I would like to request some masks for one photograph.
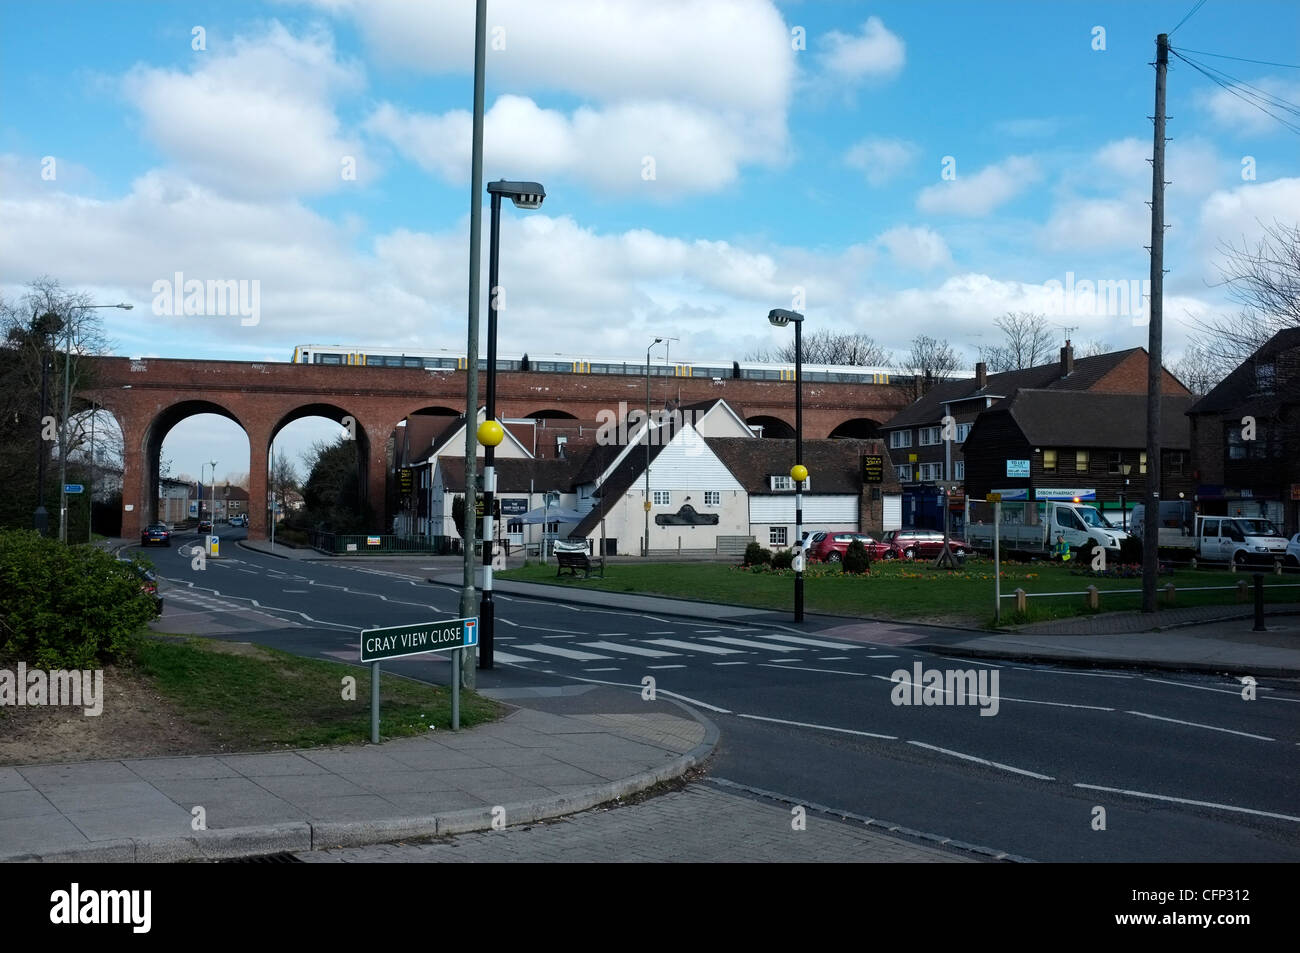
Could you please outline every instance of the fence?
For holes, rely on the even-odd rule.
[[[1031,593],[1019,588],[1008,594],[1001,594],[1000,599],[1014,599],[1016,611],[1023,613],[1027,611],[1028,599],[1054,597],[1084,597],[1085,606],[1090,609],[1100,609],[1102,596],[1142,594],[1143,589],[1099,589],[1095,584],[1082,591],[1039,593]],[[1159,588],[1159,597],[1166,606],[1174,606],[1178,593],[1220,591],[1235,592],[1237,603],[1244,603],[1250,599],[1250,586],[1246,579],[1242,579],[1234,586],[1177,587],[1172,581]],[[1300,589],[1300,583],[1280,583],[1264,585],[1261,574],[1256,574],[1256,586],[1261,598],[1264,590],[1288,589]]]
[[[461,552],[460,540],[454,537],[438,536],[433,537],[374,534],[336,534],[312,530],[307,533],[310,546],[318,551],[333,555],[379,555],[399,553],[415,553],[445,555]]]

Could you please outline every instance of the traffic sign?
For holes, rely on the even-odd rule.
[[[84,487],[80,484],[66,484],[64,487],[64,492],[68,494],[78,494],[83,492]]]
[[[452,650],[471,647],[478,644],[478,618],[473,617],[464,619],[446,620],[428,623],[363,630],[361,634],[360,661],[365,663],[431,652]]]

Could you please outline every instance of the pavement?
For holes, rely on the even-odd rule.
[[[674,703],[673,711],[564,715],[519,708],[500,721],[467,730],[347,748],[323,748],[278,752],[0,767],[0,861],[170,862],[314,850],[494,829],[582,811],[675,778],[706,761],[718,739],[717,729],[706,719]]]

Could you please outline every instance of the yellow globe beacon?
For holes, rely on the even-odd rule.
[[[495,447],[501,444],[504,438],[504,429],[497,421],[489,419],[482,422],[477,429],[477,438],[479,443],[485,446]]]
[[[791,468],[790,473],[791,478],[797,483],[801,483],[807,480],[809,473],[808,469],[800,463]]]

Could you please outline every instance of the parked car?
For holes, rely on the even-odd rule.
[[[822,533],[817,541],[810,545],[808,558],[813,561],[818,561],[836,563],[841,562],[850,544],[855,540],[861,541],[871,560],[882,558],[887,547],[869,535],[853,533]]]
[[[170,534],[168,529],[165,524],[159,523],[154,523],[148,525],[141,533],[141,547],[153,544],[159,544],[170,547]]]
[[[1297,533],[1288,541],[1284,557],[1284,565],[1292,567],[1300,567],[1300,533]]]
[[[880,542],[887,547],[884,558],[896,558],[911,559],[937,557],[942,550],[944,537],[942,532],[933,530],[905,529],[887,531]],[[972,548],[965,540],[950,536],[949,543],[952,554],[964,557]]]
[[[209,534],[213,532],[213,524],[211,519],[203,519],[198,524],[197,531],[201,534]]]
[[[242,515],[234,516],[229,520],[229,525],[232,527],[246,527],[248,523],[247,517]]]

